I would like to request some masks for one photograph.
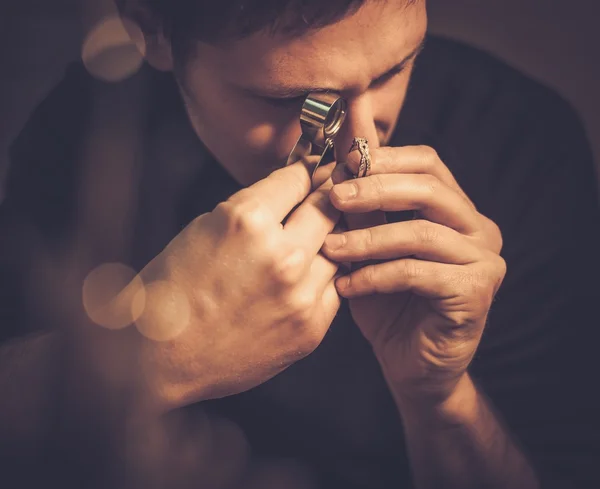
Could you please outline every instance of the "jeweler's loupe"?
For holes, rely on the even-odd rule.
[[[317,92],[308,95],[303,105],[300,117],[300,122],[302,133],[290,154],[285,167],[310,156],[320,156],[312,172],[313,176],[323,160],[328,150],[333,147],[335,138],[341,128],[347,114],[347,105],[345,99],[334,93],[321,93]]]

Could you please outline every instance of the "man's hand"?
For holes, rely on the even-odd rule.
[[[150,338],[159,338],[167,341],[145,340],[141,359],[160,410],[168,410],[200,400],[227,396],[247,390],[267,380],[310,353],[320,344],[340,305],[334,281],[339,266],[319,253],[326,236],[332,231],[340,215],[329,201],[330,179],[312,193],[309,172],[303,164],[299,163],[271,173],[269,177],[237,193],[210,213],[200,216],[178,235],[140,274],[146,286],[146,310],[136,323],[138,328]]]
[[[349,276],[338,279],[336,283],[340,295],[350,299],[350,306],[354,319],[372,345],[395,398],[440,402],[446,400],[465,373],[479,343],[491,303],[505,275],[505,262],[499,255],[502,245],[501,232],[492,221],[480,214],[433,149],[426,147],[373,149],[371,175],[337,184],[331,191],[331,202],[344,214],[351,231],[328,236],[322,251],[332,260],[357,264],[369,260],[378,260],[354,270]],[[417,209],[417,220],[387,224],[382,211],[401,211]],[[356,175],[358,161],[349,157],[345,171]],[[334,181],[338,181],[342,165],[337,166]]]

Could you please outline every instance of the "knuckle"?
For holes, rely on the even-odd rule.
[[[217,232],[218,236],[226,236],[230,231],[231,216],[234,212],[233,208],[236,206],[233,203],[228,201],[225,201],[218,204],[210,214],[211,218],[215,225],[214,227]]]
[[[488,224],[495,235],[501,237],[502,233],[500,228],[496,222],[486,216],[486,220],[488,221]]]
[[[217,205],[211,213],[211,215],[218,217],[218,218],[223,219],[227,217],[230,211],[230,206],[231,208],[234,204],[230,201],[224,201],[217,204]]]
[[[282,168],[272,173],[271,175],[274,181],[281,184],[285,184],[286,188],[298,200],[305,196],[307,191],[307,185],[305,180],[299,172],[289,173],[286,172],[287,168]]]
[[[372,190],[375,196],[380,197],[384,196],[386,191],[385,181],[384,183],[383,175],[377,174],[372,176],[372,178],[370,179]]]
[[[471,296],[478,292],[484,282],[483,278],[484,274],[483,270],[472,266],[473,267],[463,267],[459,272],[454,275],[454,282],[461,287],[464,295]]]
[[[411,221],[412,228],[416,242],[427,244],[432,244],[438,242],[440,235],[439,229],[429,221],[423,220],[417,220]]]
[[[304,291],[300,292],[296,291],[292,296],[288,298],[288,306],[290,309],[290,316],[293,322],[299,325],[306,325],[310,320],[313,314],[313,311],[316,300],[316,294],[312,291]]]
[[[490,278],[488,270],[476,270],[469,274],[469,282],[472,288],[475,293],[480,295],[485,293],[489,288]]]
[[[375,266],[368,266],[362,269],[362,273],[357,277],[359,279],[355,282],[361,282],[365,285],[372,287],[376,283],[377,279],[375,270]],[[355,283],[354,285],[360,285]]]
[[[361,251],[366,250],[370,250],[374,249],[377,245],[377,238],[373,229],[374,228],[366,228],[363,232],[363,237],[359,241],[361,244]]]
[[[494,255],[494,276],[496,277],[494,283],[494,296],[504,280],[506,276],[507,270],[507,264],[505,260],[499,255]]]
[[[418,260],[408,259],[404,259],[406,260],[402,260],[403,266],[402,264],[403,269],[402,272],[405,277],[412,280],[420,278],[422,276],[423,272],[422,268],[418,265]]]
[[[476,305],[483,309],[487,308],[491,303],[494,295],[494,288],[495,280],[492,281],[490,272],[486,269],[477,269],[467,273],[465,282],[466,288],[466,294],[474,300]]]
[[[356,290],[370,290],[376,292],[377,278],[377,272],[375,267],[371,265],[367,265],[362,268],[349,276],[350,282],[348,288]]]
[[[472,312],[468,311],[455,311],[447,315],[447,319],[450,323],[449,326],[454,329],[454,335],[459,335],[464,337],[467,331],[462,329],[469,325],[474,321],[474,316]]]
[[[496,244],[495,251],[499,253],[502,250],[503,246],[503,236],[500,227],[495,222],[490,220],[491,224],[493,230],[494,240]]]
[[[431,194],[433,194],[437,192],[441,184],[440,180],[435,176],[431,174],[428,173],[423,175],[424,185],[426,190]]]
[[[284,258],[276,258],[276,250],[272,250],[272,252],[266,251],[267,261],[267,266],[271,277],[279,286],[288,287],[296,284],[302,274],[306,264],[303,254],[293,251]]]
[[[493,262],[492,262],[497,275],[501,276],[502,278],[506,275],[507,271],[507,265],[506,261],[502,256],[494,254],[493,257]]]
[[[482,214],[480,214],[483,224],[482,228],[484,233],[486,242],[492,251],[493,251],[499,254],[503,247],[503,237],[502,232],[498,224],[486,216]]]
[[[430,146],[424,145],[419,146],[419,152],[420,150],[422,164],[427,168],[431,168],[437,165],[438,161],[440,160],[438,152]]]
[[[217,206],[220,214],[225,220],[228,230],[235,233],[258,234],[264,231],[267,227],[269,223],[269,217],[268,212],[260,201],[253,197],[252,197],[236,203],[230,202],[225,202]]]

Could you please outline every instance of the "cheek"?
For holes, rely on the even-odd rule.
[[[284,161],[301,134],[299,119],[299,114],[285,110],[274,110],[270,108],[258,107],[253,102],[241,104],[240,125],[242,132],[240,137],[244,145],[248,150],[257,155],[262,155],[278,161]]]
[[[260,103],[225,91],[217,84],[195,77],[188,86],[184,94],[188,112],[198,135],[214,154],[224,156],[234,154],[271,160],[284,161],[300,134],[299,113],[265,107]]]

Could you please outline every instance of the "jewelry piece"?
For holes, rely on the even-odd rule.
[[[349,152],[356,150],[358,150],[360,154],[360,160],[359,167],[357,173],[353,178],[358,178],[365,177],[371,169],[371,158],[368,144],[368,140],[365,138],[355,137],[353,140],[352,145]]]

